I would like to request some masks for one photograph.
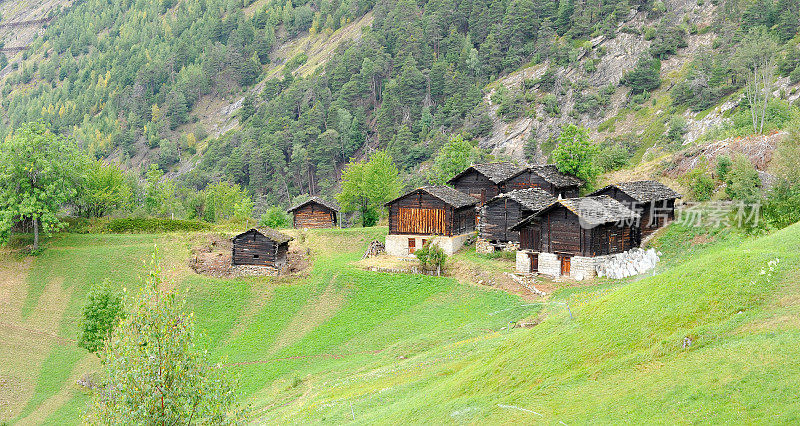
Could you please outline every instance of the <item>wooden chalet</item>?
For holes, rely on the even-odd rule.
[[[498,195],[487,202],[481,209],[478,236],[492,244],[514,242],[519,243],[519,232],[509,228],[556,201],[554,196],[540,188],[526,188],[512,191]]]
[[[475,228],[475,211],[476,199],[447,186],[425,186],[407,193],[387,203],[389,232],[386,242],[387,253],[395,255],[410,255],[432,238],[449,254],[455,253]]]
[[[479,201],[481,205],[504,191],[503,183],[511,176],[524,169],[510,162],[496,162],[494,163],[474,164],[463,171],[448,181],[447,183],[462,193],[467,194]]]
[[[624,204],[633,210],[639,213],[641,217],[638,228],[637,243],[643,238],[648,236],[675,218],[675,201],[682,195],[661,183],[653,180],[641,180],[643,181],[623,182],[609,185],[589,195],[606,195]]]
[[[233,265],[242,265],[265,266],[279,268],[284,267],[287,263],[287,256],[289,247],[289,243],[293,238],[270,228],[261,228],[257,229],[251,229],[238,235],[233,237],[232,258]]]
[[[528,256],[530,270],[525,272],[542,272],[552,275],[570,275],[574,258],[580,258],[582,265],[588,265],[582,273],[592,274],[595,265],[584,259],[624,252],[636,246],[634,238],[638,214],[620,202],[608,196],[594,196],[568,199],[560,199],[510,228],[520,233],[520,250]],[[541,263],[545,259],[555,265]]]
[[[560,172],[554,164],[540,165],[528,167],[518,171],[506,179],[503,183],[503,189],[506,191],[529,188],[539,188],[557,197],[566,198],[570,198],[577,197],[582,181],[576,177]]]
[[[308,200],[298,204],[287,210],[287,213],[293,214],[293,228],[308,228],[312,229],[319,228],[331,228],[337,226],[337,218],[339,210],[338,204],[326,201],[318,197],[312,197]]]

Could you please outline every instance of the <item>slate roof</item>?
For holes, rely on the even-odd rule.
[[[287,212],[292,212],[308,204],[313,202],[321,205],[337,212],[340,210],[339,206],[336,202],[332,202],[326,201],[316,196],[309,199],[294,206],[287,210]]]
[[[608,223],[635,219],[641,216],[620,202],[608,196],[602,195],[558,200],[548,206],[511,227],[511,230],[517,230],[554,208],[558,206],[563,206],[577,215],[580,220],[581,226],[586,227],[592,227]]]
[[[549,164],[545,165],[530,166],[531,171],[541,177],[546,181],[558,187],[581,186],[583,182],[579,179],[573,176],[560,172],[557,168],[555,164]]]
[[[510,162],[496,162],[490,163],[474,164],[458,174],[447,182],[451,183],[472,170],[474,170],[485,176],[496,185],[506,180],[524,169]]]
[[[273,229],[266,227],[262,227],[260,228],[254,228],[239,234],[232,238],[235,239],[252,231],[258,232],[271,240],[280,244],[289,242],[294,238]]]
[[[501,194],[491,199],[487,204],[497,200],[501,200],[505,198],[509,198],[519,203],[527,209],[536,212],[548,206],[558,199],[549,193],[539,188],[529,188],[525,189],[516,190]]]
[[[409,192],[389,202],[385,203],[387,206],[400,199],[420,191],[427,193],[432,196],[439,199],[455,208],[461,208],[475,205],[478,201],[474,198],[450,187],[441,185],[435,186],[424,186]]]
[[[652,180],[641,180],[643,181],[622,182],[609,185],[589,195],[598,194],[610,188],[615,187],[632,198],[639,203],[643,203],[680,198],[681,194],[673,190],[660,182]]]

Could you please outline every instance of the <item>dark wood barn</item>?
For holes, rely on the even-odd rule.
[[[509,162],[497,162],[495,163],[476,164],[469,167],[448,181],[447,183],[451,185],[457,190],[474,198],[482,205],[487,201],[505,191],[503,184],[507,178],[524,169]]]
[[[540,188],[527,188],[513,191],[499,195],[491,199],[482,207],[479,222],[479,237],[492,243],[519,242],[519,232],[509,229],[514,225],[556,201],[555,197]]]
[[[452,236],[475,231],[475,206],[477,202],[474,198],[447,186],[427,186],[419,188],[385,204],[388,209],[389,217],[389,235],[396,235],[410,234],[415,235],[431,235]]]
[[[577,197],[582,181],[576,177],[560,172],[554,164],[533,166],[520,170],[506,179],[503,183],[503,187],[504,191],[509,191],[528,188],[539,188],[557,197],[568,198]]]
[[[675,218],[675,201],[682,195],[659,182],[651,180],[624,182],[609,185],[591,194],[592,195],[605,195],[619,201],[640,214],[641,218],[638,229],[637,241],[648,236]]]
[[[244,265],[267,266],[281,268],[286,265],[289,243],[293,238],[269,228],[260,228],[258,229],[252,229],[233,237],[232,260],[233,265]]]
[[[520,249],[546,253],[552,253],[567,257],[572,256],[584,256],[591,257],[625,252],[636,245],[633,237],[638,214],[616,200],[607,196],[594,196],[559,200],[512,227],[512,230],[520,232]]]
[[[336,226],[339,207],[336,203],[323,200],[318,197],[311,197],[310,199],[294,206],[286,211],[293,214],[293,224],[294,228],[330,228]]]

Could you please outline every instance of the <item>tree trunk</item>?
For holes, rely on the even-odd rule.
[[[38,251],[39,247],[39,224],[38,226],[39,221],[38,218],[33,218],[34,240],[34,249],[33,247],[34,252]]]

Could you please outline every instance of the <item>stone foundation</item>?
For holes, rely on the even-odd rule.
[[[474,232],[450,237],[440,236],[408,235],[410,234],[400,235],[387,235],[385,245],[387,254],[400,257],[413,256],[409,251],[408,243],[409,239],[415,239],[415,249],[420,249],[423,247],[422,240],[432,240],[432,243],[441,248],[448,256],[452,255],[462,248],[468,240],[474,236]]]
[[[281,274],[281,269],[274,267],[267,266],[245,265],[232,265],[231,268],[233,276],[238,277],[245,277],[268,276],[277,276]]]
[[[530,259],[529,254],[536,254],[538,258],[538,268],[537,273],[553,277],[561,277],[561,261],[558,255],[551,253],[539,253],[531,251],[523,250],[517,251],[516,260],[516,271],[522,273],[528,273],[530,270]],[[597,265],[601,263],[607,256],[594,257],[572,256],[570,259],[570,277],[579,280],[595,276]]]
[[[596,276],[619,279],[644,273],[653,269],[659,260],[659,255],[654,249],[646,250],[635,248],[626,252],[616,254],[593,257],[575,256],[570,256],[570,277],[579,281]],[[530,259],[529,254],[538,254],[538,268],[537,273],[554,277],[561,277],[561,261],[558,255],[550,253],[539,253],[527,250],[519,250],[516,255],[516,270],[520,273],[530,273]]]

